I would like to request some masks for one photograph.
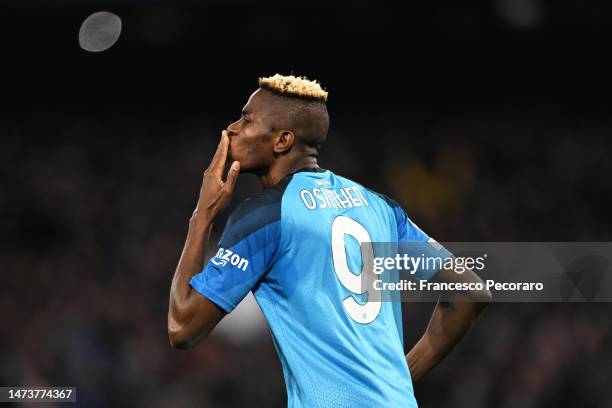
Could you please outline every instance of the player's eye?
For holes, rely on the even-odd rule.
[[[242,115],[242,118],[245,123],[250,123],[251,121],[246,115]]]

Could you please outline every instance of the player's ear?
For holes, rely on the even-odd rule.
[[[280,131],[275,142],[274,147],[274,153],[279,154],[283,154],[289,151],[294,143],[295,139],[294,133],[290,131]]]

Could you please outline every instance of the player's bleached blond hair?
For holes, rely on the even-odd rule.
[[[318,101],[323,102],[327,101],[328,94],[316,80],[310,80],[305,77],[296,77],[292,75],[286,76],[275,74],[274,76],[268,77],[261,77],[258,82],[261,89],[265,89],[284,96],[290,96],[308,100]]]

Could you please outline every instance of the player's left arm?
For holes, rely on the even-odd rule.
[[[204,173],[197,206],[189,222],[189,228],[183,251],[179,260],[172,282],[170,293],[168,319],[168,333],[171,346],[180,349],[184,349],[192,347],[205,338],[224,316],[225,312],[214,303],[193,289],[189,283],[193,276],[201,271],[204,267],[206,250],[208,245],[214,219],[221,210],[229,203],[239,171],[239,162],[233,162],[225,182],[222,178],[227,157],[229,138],[226,131],[223,131],[221,140],[209,167]]]
[[[478,290],[446,294],[439,299],[425,333],[417,343],[409,352],[406,357],[412,378],[416,381],[438,364],[468,332],[491,300],[491,294],[489,290]],[[468,283],[483,282],[472,270],[460,271],[442,269],[436,275],[433,281],[446,282],[464,282]]]

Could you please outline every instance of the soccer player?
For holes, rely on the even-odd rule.
[[[459,294],[437,304],[426,332],[410,352],[404,356],[400,303],[383,302],[374,293],[364,294],[356,268],[362,257],[359,246],[348,246],[344,237],[352,237],[358,242],[426,242],[431,239],[413,223],[397,203],[319,166],[316,158],[328,132],[329,118],[326,106],[327,94],[317,82],[298,77],[277,75],[259,80],[259,88],[251,95],[238,120],[223,131],[216,153],[204,175],[197,205],[190,220],[186,242],[171,285],[168,320],[168,331],[172,348],[189,349],[208,336],[218,322],[252,291],[269,325],[284,373],[289,407],[417,407],[412,383],[437,364],[471,327],[489,300],[489,292]],[[216,255],[205,265],[205,254],[215,216],[228,204],[239,172],[256,174],[264,190],[243,202],[231,215],[222,234]],[[435,274],[435,279],[443,281],[482,281],[472,271],[459,274],[443,269]],[[228,158],[231,163],[225,182],[222,175]],[[421,279],[434,279],[422,274]]]

